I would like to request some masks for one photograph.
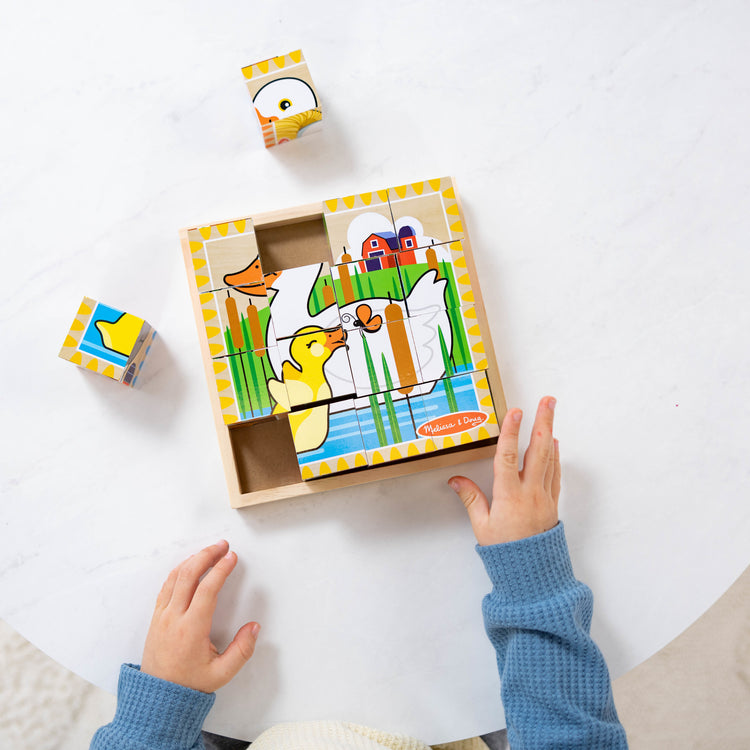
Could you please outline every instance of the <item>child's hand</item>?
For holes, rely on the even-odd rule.
[[[540,401],[528,449],[524,455],[523,471],[518,471],[518,439],[522,413],[519,409],[509,410],[504,419],[494,461],[494,478],[491,507],[483,493],[473,481],[461,476],[452,477],[448,483],[460,497],[467,509],[475,535],[480,545],[490,545],[519,540],[551,529],[558,524],[558,504],[561,474],[558,443],[552,436],[555,398],[545,397]]]
[[[144,648],[141,671],[156,677],[210,694],[229,682],[252,656],[260,625],[251,621],[241,628],[225,651],[220,654],[209,637],[218,594],[237,561],[236,553],[228,553],[229,543],[222,541],[188,558],[170,573],[158,597]]]

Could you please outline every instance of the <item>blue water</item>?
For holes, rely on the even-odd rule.
[[[329,414],[329,433],[326,440],[318,449],[299,454],[298,459],[301,464],[330,459],[365,448],[369,450],[381,447],[379,441],[371,408],[368,406],[357,411],[353,409]],[[396,418],[401,435],[399,440],[394,439],[385,403],[380,403],[379,408],[388,444],[422,438],[414,430],[428,420],[450,412],[443,380],[438,382],[432,392],[423,396],[404,398],[393,402]],[[468,374],[452,376],[451,381],[459,411],[473,411],[479,409],[472,377]]]
[[[363,450],[362,438],[360,433],[358,420],[355,409],[343,411],[329,414],[329,429],[328,436],[323,444],[318,449],[298,454],[298,460],[300,464],[315,462]]]
[[[400,440],[393,435],[385,403],[378,404],[388,445],[415,439],[416,435],[415,429],[427,420],[426,412],[422,397],[417,396],[413,398],[409,397],[393,402],[397,422],[400,433]],[[372,408],[368,407],[358,411],[360,427],[365,446],[369,450],[381,447],[376,428]]]
[[[472,377],[467,374],[452,377],[451,381],[459,411],[480,410]],[[427,414],[428,420],[449,412],[448,402],[443,381],[439,381],[432,393],[422,397]]]
[[[239,409],[240,413],[240,418],[243,420],[249,420],[257,418],[271,415],[273,409],[272,405],[252,410],[245,410]]]

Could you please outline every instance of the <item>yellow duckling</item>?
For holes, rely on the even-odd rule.
[[[336,349],[346,345],[346,333],[342,328],[326,331],[316,326],[309,326],[298,331],[290,346],[290,355],[293,361],[286,360],[282,365],[282,380],[268,379],[269,391],[277,403],[273,410],[273,414],[290,412],[293,407],[317,403],[332,398],[332,392],[324,373],[324,365]],[[299,453],[317,448],[325,442],[328,432],[328,404],[324,404],[289,413],[289,419],[296,450]]]

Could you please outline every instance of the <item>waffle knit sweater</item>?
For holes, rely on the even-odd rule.
[[[603,656],[589,635],[593,602],[591,590],[574,578],[562,523],[552,530],[521,541],[476,548],[494,587],[482,603],[485,627],[496,652],[510,745],[513,750],[616,749],[627,748],[626,736],[615,711],[609,675]],[[216,697],[142,674],[136,665],[122,665],[119,682],[117,710],[113,722],[97,731],[89,750],[201,750],[203,746],[201,727]],[[381,732],[345,722],[308,722],[278,725],[264,732],[252,745],[253,750],[427,750],[427,745],[413,738]]]

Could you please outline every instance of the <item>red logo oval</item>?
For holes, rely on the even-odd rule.
[[[424,423],[417,428],[417,433],[424,437],[437,437],[461,433],[470,430],[483,424],[489,418],[486,413],[478,411],[463,411],[440,416],[432,419]]]

